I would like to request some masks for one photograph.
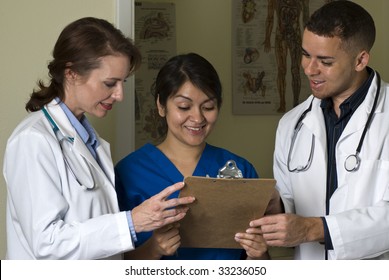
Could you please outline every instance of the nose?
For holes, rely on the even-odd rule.
[[[203,122],[205,118],[203,113],[201,109],[202,108],[194,108],[192,111],[191,116],[191,120],[196,123],[201,123]]]
[[[116,100],[114,101],[121,102],[123,100],[124,96],[124,92],[123,83],[118,83],[117,87],[116,87],[111,96]]]
[[[319,70],[318,69],[318,64],[317,60],[310,58],[304,58],[303,56],[302,63],[302,67],[306,76],[311,76],[317,74]]]

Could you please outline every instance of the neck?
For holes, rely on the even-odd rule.
[[[344,101],[355,93],[369,77],[369,74],[366,69],[365,70],[361,72],[355,77],[354,81],[348,89],[342,93],[341,93],[337,95],[332,98],[333,102],[333,107],[336,114],[339,117],[341,113],[340,106]]]
[[[206,144],[205,142],[200,145],[196,146],[192,146],[186,145],[177,141],[172,142],[166,139],[156,147],[161,150],[165,155],[175,166],[182,174],[184,177],[192,175],[195,169],[204,149]]]

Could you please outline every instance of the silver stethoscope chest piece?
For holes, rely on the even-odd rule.
[[[344,165],[345,168],[347,172],[357,171],[359,167],[360,163],[360,158],[358,154],[352,154],[354,155],[349,155],[346,159]]]

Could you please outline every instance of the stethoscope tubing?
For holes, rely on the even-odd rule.
[[[364,140],[365,137],[367,132],[370,127],[377,105],[381,86],[381,81],[380,76],[378,72],[375,72],[377,77],[377,89],[372,108],[367,120],[363,131],[358,145],[355,154],[349,155],[346,159],[344,165],[345,169],[349,172],[357,171],[359,168],[361,161],[361,159],[359,155],[361,151]],[[350,163],[351,160],[351,166],[349,166],[348,162]]]
[[[289,172],[297,173],[302,172],[308,170],[312,162],[313,157],[313,153],[315,140],[315,137],[312,133],[311,148],[310,153],[307,164],[304,166],[300,166],[300,165],[295,168],[290,168],[290,165],[292,153],[294,149],[295,143],[299,132],[303,124],[303,122],[302,122],[306,116],[308,112],[310,112],[312,108],[312,104],[314,100],[314,96],[310,102],[310,106],[302,113],[297,122],[294,128],[293,135],[292,134],[291,144],[289,149],[287,163],[287,167]]]
[[[373,119],[374,114],[377,106],[381,85],[381,79],[379,74],[376,70],[377,87],[372,108],[367,120],[363,131],[357,147],[355,153],[348,156],[345,161],[344,166],[345,170],[349,172],[353,172],[358,170],[360,166],[361,160],[359,155],[361,151],[363,145],[364,139]],[[298,166],[295,168],[290,168],[291,155],[297,138],[298,133],[302,127],[302,123],[308,112],[310,112],[312,108],[312,104],[314,99],[314,96],[309,107],[303,112],[296,123],[291,141],[291,145],[289,149],[287,163],[287,167],[289,172],[300,172],[308,170],[311,164],[313,159],[314,148],[314,143],[311,146],[311,150],[307,164],[304,166]],[[314,141],[314,134],[312,140]]]
[[[76,175],[69,161],[65,155],[65,152],[62,146],[63,141],[64,142],[68,142],[72,146],[74,142],[74,138],[69,136],[66,136],[60,131],[58,126],[50,115],[46,109],[46,108],[42,107],[41,111],[42,110],[45,116],[50,123],[52,127],[54,133],[59,143],[60,148],[63,155],[63,158],[66,166],[69,171],[79,185],[84,189],[93,189],[95,185],[91,186],[87,186],[80,181]]]

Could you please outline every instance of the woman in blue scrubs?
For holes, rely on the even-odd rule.
[[[116,178],[116,189],[121,210],[130,210],[168,186],[181,181],[188,176],[203,176],[216,177],[220,168],[225,165],[228,160],[234,160],[245,178],[258,178],[257,173],[252,164],[243,158],[224,149],[207,144],[206,140],[213,129],[217,120],[222,101],[222,89],[219,77],[215,69],[206,59],[195,53],[189,53],[171,58],[162,68],[157,76],[154,94],[158,112],[163,122],[164,132],[164,139],[157,145],[147,144],[120,161],[115,168]],[[243,249],[195,248],[180,248],[179,222],[151,232],[137,234],[136,250],[127,254],[127,258],[140,259],[246,259],[267,258],[267,247],[262,241],[262,237],[257,234],[240,233],[236,240],[241,245]],[[178,197],[178,192],[172,195]]]

